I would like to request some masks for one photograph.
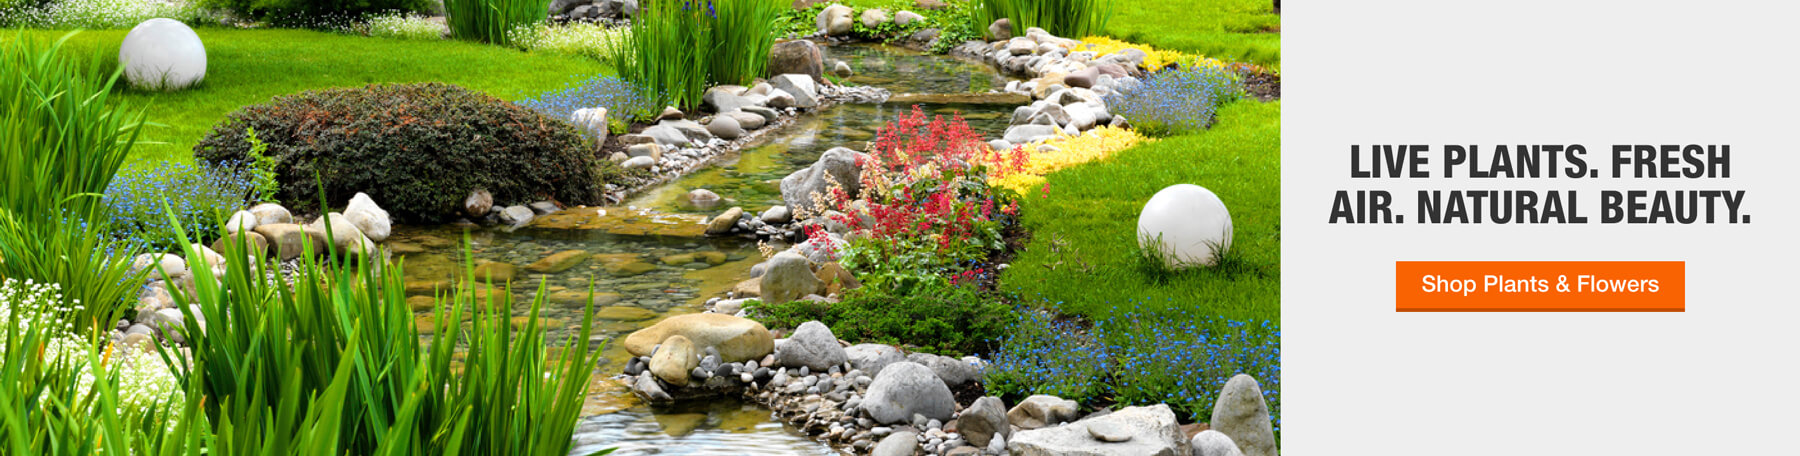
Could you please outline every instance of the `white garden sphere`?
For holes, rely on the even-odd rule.
[[[140,23],[127,34],[120,49],[119,60],[124,67],[127,80],[135,87],[162,90],[176,90],[188,87],[202,80],[205,76],[207,64],[205,49],[197,34],[189,27],[181,22],[165,18],[155,18]]]
[[[1233,228],[1230,215],[1224,203],[1208,189],[1193,184],[1177,184],[1157,192],[1145,205],[1138,222],[1138,240],[1140,247],[1146,250],[1156,249],[1162,251],[1162,258],[1168,266],[1175,268],[1217,265],[1219,254],[1229,249],[1233,234]]]

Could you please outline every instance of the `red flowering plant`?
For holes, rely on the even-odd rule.
[[[990,177],[1023,171],[1027,155],[1020,149],[994,151],[958,116],[948,120],[939,115],[929,119],[916,105],[910,113],[902,115],[880,129],[867,157],[861,160],[861,195],[849,195],[840,188],[833,188],[826,201],[838,211],[838,221],[863,233],[845,249],[843,264],[861,275],[864,283],[902,292],[922,283],[945,283],[966,275],[996,250],[1003,248],[1002,229],[1016,221],[1019,208],[1011,192],[987,185]]]

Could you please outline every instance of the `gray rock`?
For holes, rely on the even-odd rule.
[[[847,358],[846,350],[841,346],[828,327],[818,321],[809,321],[799,326],[791,337],[778,346],[776,353],[780,365],[792,368],[808,368],[818,371],[824,371],[833,366],[844,364]]]
[[[1208,429],[1197,434],[1192,438],[1191,443],[1195,456],[1244,456],[1242,452],[1230,438],[1219,431]]]
[[[655,160],[660,160],[665,150],[664,146],[654,143],[636,144],[627,147],[627,157],[649,157]]]
[[[1000,151],[1009,151],[1013,149],[1014,145],[1001,139],[997,139],[989,141],[990,148]]]
[[[955,358],[925,353],[915,353],[907,356],[907,360],[928,367],[942,380],[949,386],[959,386],[980,379],[980,374],[975,368],[967,363]]]
[[[1012,31],[1010,19],[1005,18],[1001,18],[990,24],[988,28],[988,36],[995,41],[1005,41],[1012,38]]]
[[[532,203],[528,206],[536,215],[544,215],[556,212],[560,210],[556,203],[548,201],[541,201]]]
[[[847,62],[841,61],[837,61],[834,65],[833,74],[841,78],[849,78],[855,74],[853,69]]]
[[[784,224],[790,222],[792,218],[791,211],[785,206],[774,206],[761,214],[760,220],[769,224]]]
[[[775,255],[768,260],[769,265],[760,279],[761,299],[767,304],[779,304],[795,300],[817,291],[821,284],[811,269],[810,262],[807,258],[796,253],[784,251]]]
[[[1192,452],[1188,439],[1181,430],[1174,414],[1165,403],[1147,407],[1128,407],[1119,411],[1064,426],[1043,428],[1018,432],[1008,439],[1008,450],[1015,456],[1079,455],[1158,456],[1190,456]]]
[[[825,208],[819,207],[814,202],[814,195],[828,195],[828,187],[831,180],[841,185],[846,194],[854,195],[860,193],[860,179],[861,169],[859,163],[865,158],[866,154],[842,147],[836,147],[825,152],[813,165],[795,172],[781,180],[780,189],[784,201],[789,208],[802,210],[815,214],[822,213]]]
[[[590,3],[590,0],[551,0],[548,5],[548,10],[551,15],[566,15],[575,8]]]
[[[850,7],[834,4],[821,11],[815,19],[815,27],[820,33],[830,36],[835,36],[849,33],[853,26],[851,16],[854,12]]]
[[[249,210],[257,219],[256,225],[279,224],[289,224],[294,223],[291,213],[284,207],[280,205],[272,203],[263,203],[252,206]]]
[[[603,107],[581,108],[572,113],[570,120],[598,147],[604,144],[610,132],[607,116],[607,109]]]
[[[904,431],[891,434],[881,440],[869,454],[873,456],[912,456],[919,450],[918,433],[910,431]]]
[[[677,108],[673,106],[666,106],[664,110],[657,116],[656,121],[673,120],[681,120],[685,119],[685,114]]]
[[[775,43],[772,47],[769,61],[767,65],[768,75],[799,74],[807,76],[816,82],[823,82],[823,59],[821,50],[816,44],[808,40],[792,40]]]
[[[1007,419],[1014,426],[1024,429],[1036,429],[1072,421],[1077,418],[1079,404],[1074,401],[1047,395],[1033,395],[1020,402],[1007,412]]]
[[[246,210],[239,210],[230,216],[224,226],[227,233],[243,233],[248,232],[254,229],[258,221],[255,215]]]
[[[1011,435],[1012,428],[1007,419],[1004,403],[999,397],[988,396],[979,398],[960,414],[956,422],[956,429],[969,443],[977,447],[985,447],[997,436],[1003,439]]]
[[[646,370],[639,373],[632,385],[631,389],[633,393],[648,402],[655,403],[663,403],[672,402],[673,398],[665,391],[661,387],[650,371]]]
[[[653,167],[658,162],[654,159],[647,156],[643,156],[639,157],[633,157],[621,163],[621,167],[628,169],[647,169]]]
[[[871,418],[884,424],[909,422],[915,414],[930,419],[947,420],[952,417],[956,405],[951,391],[930,369],[918,364],[909,362],[897,362],[887,366],[874,378],[861,405]]]
[[[890,364],[907,360],[897,348],[889,345],[864,343],[851,346],[845,350],[852,368],[860,370],[869,375],[878,375],[883,368]]]
[[[744,212],[741,207],[733,207],[718,216],[714,217],[709,223],[705,233],[708,235],[722,235],[729,234],[736,225],[739,219],[741,219]]]
[[[666,338],[652,356],[649,366],[649,371],[657,378],[676,386],[684,386],[688,385],[691,374],[698,365],[697,352],[692,342],[684,336],[677,335]]]
[[[736,86],[717,86],[707,90],[703,95],[702,102],[702,107],[716,113],[736,111],[745,106],[756,105],[750,99],[740,94],[746,89]]]
[[[718,138],[729,140],[736,139],[743,136],[747,133],[737,120],[730,116],[724,115],[712,117],[712,121],[707,124],[707,131]]]
[[[817,86],[812,77],[802,74],[780,74],[768,80],[774,88],[792,96],[795,103],[793,107],[802,108],[813,108],[819,106]],[[775,94],[771,92],[771,99]]]
[[[622,0],[621,12],[624,17],[629,18],[635,17],[639,9],[638,2],[637,0]]]
[[[740,110],[721,114],[719,116],[729,117],[737,121],[740,127],[746,130],[753,130],[762,128],[768,123],[767,119],[761,115]],[[746,108],[756,108],[759,106],[747,106]]]
[[[493,195],[484,189],[474,189],[464,201],[463,206],[464,214],[471,218],[480,218],[489,213],[493,205]]]
[[[916,13],[909,11],[900,11],[894,15],[893,20],[897,25],[904,26],[910,25],[914,22],[920,21],[924,19],[924,17]]]
[[[892,20],[886,11],[879,9],[875,9],[871,8],[864,11],[860,16],[860,21],[866,28],[874,28],[887,23]]]
[[[1059,131],[1057,127],[1045,125],[1020,125],[1007,128],[1003,140],[1013,144],[1020,144],[1029,143],[1053,137]]]
[[[1276,456],[1278,452],[1266,403],[1256,379],[1246,374],[1238,374],[1227,381],[1215,403],[1210,423],[1211,428],[1228,436],[1246,456]]]
[[[675,148],[688,146],[693,144],[693,140],[686,134],[682,131],[671,126],[660,124],[646,128],[638,134],[651,138],[655,143],[666,147]]]
[[[501,211],[499,218],[501,222],[513,226],[523,226],[528,224],[535,218],[535,214],[530,208],[520,205],[515,205],[507,207]]]
[[[782,90],[776,89],[768,96],[767,106],[771,108],[799,108],[798,103],[794,96],[787,92]]]
[[[762,123],[753,128],[761,128],[764,126],[775,123],[780,117],[779,113],[772,108],[761,106],[748,106],[743,108],[741,112],[752,114],[761,117]],[[745,122],[740,117],[740,125]],[[774,93],[774,89],[771,89],[771,93]],[[767,87],[767,84],[762,85]]]

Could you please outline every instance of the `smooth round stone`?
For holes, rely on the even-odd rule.
[[[1233,230],[1230,215],[1224,203],[1211,191],[1201,186],[1189,184],[1177,184],[1157,192],[1145,205],[1138,222],[1138,239],[1140,248],[1160,250],[1163,261],[1170,267],[1180,268],[1217,265],[1219,253],[1230,249]]]
[[[128,81],[135,87],[165,90],[176,90],[188,87],[204,79],[207,66],[206,51],[200,39],[193,30],[181,22],[165,18],[155,18],[140,23],[129,32],[122,42],[119,58],[125,69],[124,73]]]
[[[1132,438],[1131,431],[1123,426],[1111,420],[1093,420],[1086,425],[1089,435],[1097,440],[1105,442],[1125,442]]]

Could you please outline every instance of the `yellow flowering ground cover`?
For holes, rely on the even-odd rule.
[[[1151,71],[1159,70],[1174,62],[1184,68],[1188,68],[1204,66],[1225,67],[1230,64],[1219,60],[1172,50],[1158,49],[1151,46],[1133,43],[1102,36],[1090,36],[1082,39],[1082,50],[1093,51],[1098,56],[1103,56],[1121,51],[1130,48],[1134,48],[1145,51],[1147,55],[1142,66]]]
[[[1020,195],[1043,188],[1045,176],[1052,172],[1080,164],[1104,159],[1114,153],[1152,140],[1128,129],[1103,126],[1092,129],[1077,136],[1059,135],[1042,141],[1018,146],[1023,148],[1028,158],[1022,171],[1009,173],[989,180],[991,185],[1009,189]],[[1041,145],[1050,145],[1053,149],[1039,151]]]

